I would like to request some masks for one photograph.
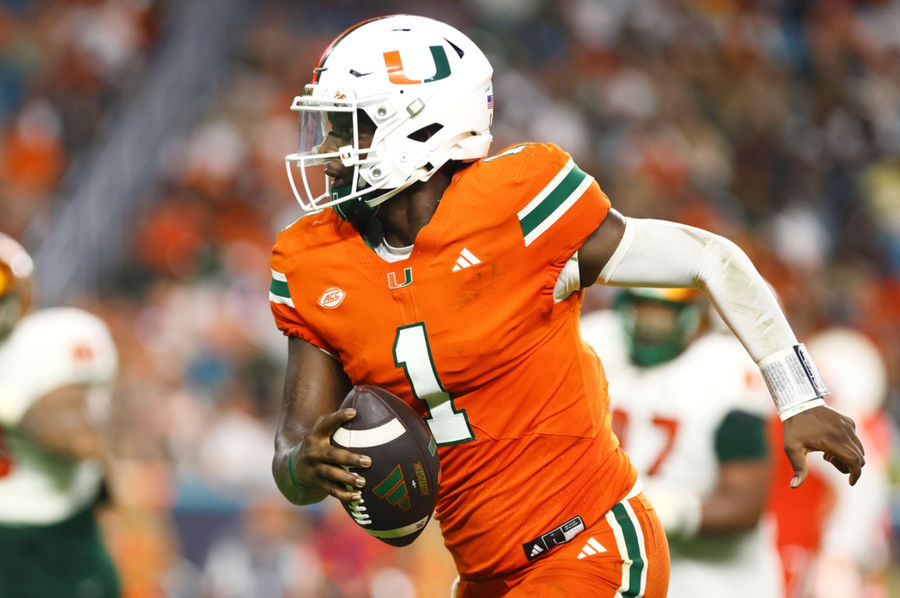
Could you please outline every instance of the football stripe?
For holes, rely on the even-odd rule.
[[[374,536],[380,538],[395,538],[402,537],[419,530],[426,525],[431,515],[429,515],[409,525],[389,530],[378,530],[366,529],[365,531]]]
[[[339,427],[334,433],[332,437],[335,442],[345,448],[365,448],[378,446],[386,444],[399,437],[403,434],[405,430],[402,424],[398,419],[394,418],[388,422],[378,427],[365,430],[349,430],[343,427]]]

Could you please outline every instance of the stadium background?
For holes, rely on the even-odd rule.
[[[625,214],[672,219],[708,228],[733,239],[748,252],[778,292],[800,338],[836,322],[861,330],[879,345],[888,364],[890,388],[886,406],[895,422],[900,408],[900,4],[892,1],[584,0],[325,1],[247,0],[0,0],[0,230],[20,238],[37,260],[40,304],[78,304],[94,311],[112,324],[123,364],[113,417],[115,454],[111,487],[119,505],[102,516],[129,598],[167,596],[336,598],[445,596],[454,572],[434,530],[405,550],[391,549],[360,533],[334,501],[299,510],[277,495],[269,470],[285,343],[273,326],[267,305],[268,254],[276,232],[301,214],[286,181],[282,157],[295,149],[297,122],[288,109],[322,50],[334,36],[365,17],[407,11],[443,19],[467,32],[487,52],[495,67],[495,151],[522,140],[552,141],[571,152]],[[588,307],[603,305],[603,292],[591,294]],[[900,510],[892,518],[895,539],[900,531]]]

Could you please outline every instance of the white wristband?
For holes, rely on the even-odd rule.
[[[798,414],[813,408],[821,406],[826,406],[824,399],[820,398],[798,404],[779,413],[779,416],[782,422]]]
[[[775,352],[759,362],[760,369],[775,403],[780,416],[795,407],[830,394],[826,386],[803,344],[798,344]]]

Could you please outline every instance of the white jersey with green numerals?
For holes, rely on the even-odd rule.
[[[774,410],[756,365],[734,336],[727,332],[711,332],[694,341],[683,353],[668,362],[641,369],[629,361],[626,339],[616,313],[601,311],[583,316],[582,333],[601,358],[607,373],[614,429],[645,484],[652,502],[651,487],[689,489],[701,496],[711,493],[717,484],[720,464],[739,460],[765,458],[765,420]],[[770,522],[765,517],[755,529],[747,533],[714,536],[701,533],[689,538],[669,533],[671,560],[670,598],[755,598],[763,596],[777,598],[783,595],[780,567]]]

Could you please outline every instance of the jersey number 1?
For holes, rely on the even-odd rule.
[[[403,368],[415,397],[427,404],[428,416],[425,420],[439,446],[469,442],[475,439],[465,411],[456,409],[451,394],[444,389],[439,379],[433,360],[424,322],[398,327],[393,349],[394,360],[396,365]]]

